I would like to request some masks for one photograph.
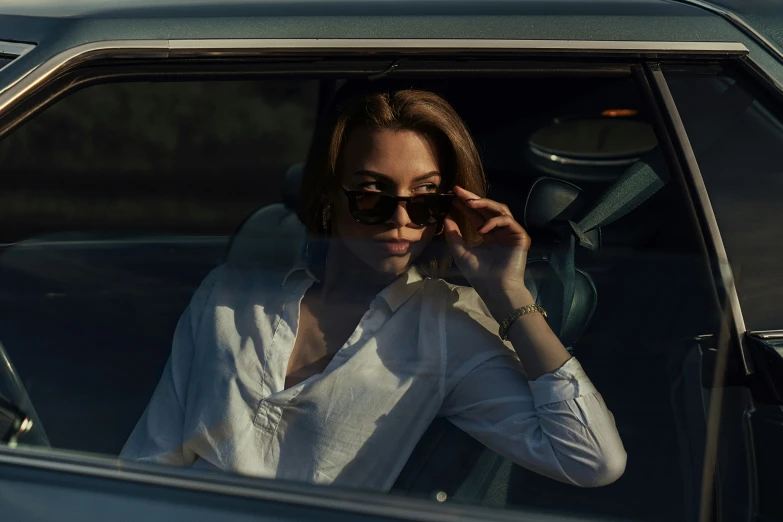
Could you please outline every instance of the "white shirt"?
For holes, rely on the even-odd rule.
[[[474,290],[435,279],[423,279],[413,268],[382,291],[375,299],[352,334],[323,372],[284,390],[288,360],[294,346],[302,298],[315,279],[301,263],[287,273],[222,264],[203,281],[176,328],[171,355],[153,397],[122,451],[124,458],[181,465],[212,466],[228,471],[263,477],[382,490],[390,489],[422,434],[436,416],[443,416],[491,449],[518,464],[555,479],[583,487],[610,484],[624,472],[626,456],[611,413],[575,358],[556,371],[529,382],[512,347],[498,338],[498,325]]]

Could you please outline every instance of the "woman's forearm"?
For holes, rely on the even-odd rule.
[[[542,314],[535,312],[520,317],[513,322],[508,331],[508,336],[524,368],[529,380],[534,380],[542,375],[553,372],[562,366],[571,356],[549,326]],[[510,313],[517,308],[535,303],[535,300],[527,289],[523,291],[511,292],[496,292],[496,297],[486,303],[496,321],[501,322]]]

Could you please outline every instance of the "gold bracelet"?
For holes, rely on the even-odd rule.
[[[505,342],[508,338],[508,331],[513,323],[521,316],[536,312],[540,312],[544,318],[548,317],[546,311],[539,304],[532,304],[530,305],[522,306],[512,311],[499,325],[499,336]]]

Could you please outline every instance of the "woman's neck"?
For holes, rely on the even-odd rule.
[[[378,293],[395,280],[398,276],[380,273],[374,270],[351,253],[340,240],[335,238],[331,241],[319,297],[323,299],[336,299],[340,301],[354,301],[368,304]]]

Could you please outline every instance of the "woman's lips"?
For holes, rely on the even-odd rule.
[[[379,245],[389,254],[399,256],[407,254],[409,250],[410,246],[410,242],[405,240],[389,240],[385,241],[379,241]]]

